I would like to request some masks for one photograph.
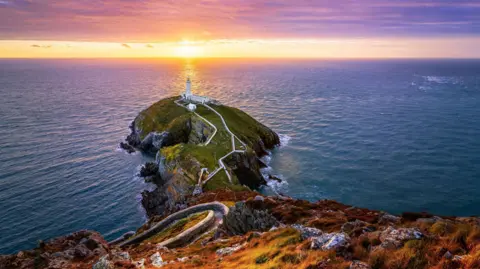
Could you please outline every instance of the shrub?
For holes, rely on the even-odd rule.
[[[383,268],[384,265],[386,260],[386,252],[383,250],[378,250],[371,253],[371,254],[369,258],[369,263],[372,269],[379,269]]]
[[[299,264],[301,261],[299,255],[295,254],[286,254],[280,258],[282,262],[287,263],[295,264]]]
[[[443,236],[452,233],[454,230],[454,226],[450,223],[442,221],[439,221],[432,225],[429,230],[430,233],[440,236]]]
[[[261,264],[265,263],[269,260],[266,254],[263,254],[259,256],[255,259],[255,263],[257,264]]]

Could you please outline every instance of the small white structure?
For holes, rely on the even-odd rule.
[[[191,93],[191,83],[190,78],[187,78],[186,85],[186,89],[184,94],[182,94],[183,99],[194,103],[202,103],[200,104],[210,103],[211,101],[211,99],[205,96],[201,96],[195,95]]]
[[[196,105],[192,103],[191,103],[187,105],[187,109],[192,112],[196,110]]]

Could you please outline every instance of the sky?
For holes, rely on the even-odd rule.
[[[0,0],[0,58],[29,58],[44,57],[48,58],[157,57],[245,57],[290,58],[480,58],[480,0],[458,0],[454,1],[438,0],[421,1],[405,0],[283,0],[272,1],[250,0],[90,0]]]

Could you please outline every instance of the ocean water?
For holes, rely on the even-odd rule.
[[[327,61],[267,60],[0,60],[0,253],[10,253],[35,246],[37,240],[44,240],[81,229],[92,229],[102,232],[108,240],[136,228],[146,220],[139,202],[139,195],[143,189],[153,188],[135,176],[139,166],[150,157],[140,154],[128,155],[116,146],[128,133],[128,125],[138,112],[161,98],[183,92],[185,76],[191,76],[194,92],[214,97],[224,103],[244,110],[279,133],[284,143],[269,156],[271,172],[285,179],[285,183],[271,186],[277,191],[298,198],[314,201],[320,199],[335,199],[348,204],[399,213],[403,211],[427,211],[444,215],[480,215],[480,60],[331,60]]]

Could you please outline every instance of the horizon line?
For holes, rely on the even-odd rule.
[[[200,60],[306,60],[304,61],[313,60],[480,60],[480,57],[197,57],[193,58],[175,57],[0,57],[0,60],[181,60],[185,61]]]

